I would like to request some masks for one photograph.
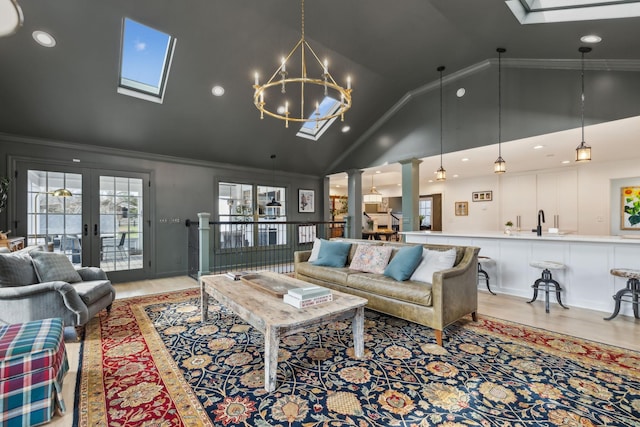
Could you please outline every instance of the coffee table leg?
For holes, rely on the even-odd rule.
[[[355,312],[352,323],[354,342],[355,358],[362,358],[364,355],[364,307],[360,307],[355,310]]]
[[[264,382],[266,391],[271,392],[275,390],[277,381],[277,363],[279,343],[279,329],[275,327],[268,327],[265,332],[265,378]]]
[[[201,318],[202,322],[206,322],[208,318],[208,300],[209,296],[206,292],[204,288],[204,283],[200,282],[201,292]]]

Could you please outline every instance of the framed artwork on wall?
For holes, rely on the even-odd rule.
[[[472,200],[473,202],[492,201],[492,191],[482,191],[478,192],[472,192]]]
[[[315,213],[315,203],[314,190],[298,189],[298,211],[301,213]]]
[[[458,201],[460,202],[455,202],[455,215],[458,216],[468,216],[468,202],[464,201]]]
[[[632,186],[628,187],[621,187],[621,230],[640,230],[640,186]]]

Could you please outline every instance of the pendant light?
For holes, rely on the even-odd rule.
[[[494,163],[494,173],[501,174],[506,173],[506,163],[501,155],[501,54],[507,51],[503,48],[497,48],[498,56],[498,139],[499,155],[497,159]]]
[[[446,181],[446,171],[443,167],[442,159],[443,157],[443,88],[442,79],[443,81],[442,73],[445,68],[444,66],[440,66],[436,69],[440,74],[440,167],[436,173],[436,181]]]
[[[582,137],[581,142],[576,149],[576,162],[584,162],[591,161],[591,146],[586,145],[584,135],[584,102],[585,98],[584,91],[584,54],[589,52],[593,49],[589,47],[580,47],[578,52],[581,52],[581,80],[582,84],[581,91],[581,123]]]
[[[378,192],[373,184],[373,173],[371,176],[371,187],[369,193],[368,193],[363,196],[363,202],[366,204],[378,204],[382,203],[383,198],[382,194]]]
[[[272,174],[274,189],[274,194],[270,202],[267,203],[266,206],[271,207],[281,207],[281,203],[278,202],[275,197],[275,160],[276,156],[277,155],[273,154],[269,157],[272,159]]]

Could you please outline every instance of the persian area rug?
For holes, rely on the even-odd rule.
[[[353,358],[351,324],[337,322],[283,338],[279,353],[276,391],[269,393],[264,390],[263,335],[212,300],[208,323],[200,322],[199,290],[191,290],[115,301],[111,314],[102,313],[85,327],[74,424],[80,426],[309,426],[560,426],[640,426],[640,353],[595,343],[484,316],[476,323],[466,318],[445,330],[445,348],[436,347],[432,329],[367,310],[365,322],[365,359]]]

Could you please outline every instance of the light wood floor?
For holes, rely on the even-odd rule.
[[[610,321],[604,321],[602,317],[608,317],[609,313],[582,309],[574,307],[566,310],[556,304],[551,304],[550,313],[545,313],[544,298],[528,305],[526,299],[499,294],[495,296],[483,291],[479,291],[479,316],[486,315],[523,324],[633,350],[640,351],[640,320],[625,316],[620,316]],[[118,299],[197,287],[197,281],[185,276],[115,284]],[[48,426],[65,427],[72,426],[75,384],[77,375],[79,352],[79,343],[72,338],[65,340],[70,364],[70,370],[64,379],[63,394],[68,412],[63,416],[57,415]]]

